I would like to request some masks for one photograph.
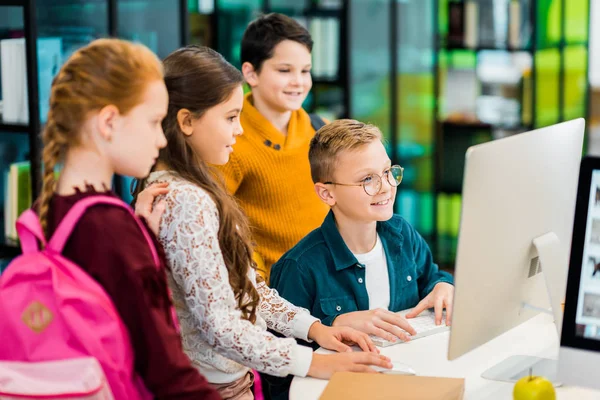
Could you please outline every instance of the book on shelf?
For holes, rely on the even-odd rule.
[[[1,78],[3,109],[2,120],[6,123],[23,124],[28,123],[29,115],[27,89],[27,78],[26,74],[27,68],[25,52],[25,38],[19,38],[17,39],[5,39],[0,41],[0,67],[2,74]]]
[[[528,0],[496,0],[492,3],[484,0],[467,0],[463,1],[448,1],[448,32],[447,43],[449,47],[463,47],[473,49],[479,47],[503,49],[507,48],[519,49],[529,45],[532,28],[529,20],[530,12],[530,4]]]
[[[340,25],[338,19],[334,18],[328,18],[314,17],[309,20],[308,24],[308,28],[310,32],[314,43],[312,52],[313,56],[313,62],[312,73],[315,78],[324,78],[333,79],[337,77],[339,66]]]
[[[478,4],[474,1],[467,1],[464,6],[465,12],[464,21],[465,25],[464,32],[464,43],[465,47],[474,48],[478,45],[478,41],[479,9]]]
[[[188,0],[188,11],[191,13],[210,14],[214,12],[215,4],[215,0]]]
[[[4,224],[5,238],[12,241],[17,241],[18,238],[16,230],[16,221],[21,213],[30,207],[32,202],[31,186],[30,165],[30,161],[24,161],[11,164],[7,173],[7,175],[4,204]]]
[[[28,90],[27,83],[26,43],[24,38],[0,40],[0,56],[2,92],[2,120],[6,123],[25,124],[29,122]],[[62,64],[62,39],[53,37],[37,39],[37,45],[39,104],[40,121],[45,124],[49,106],[49,98],[52,80]]]
[[[453,47],[461,47],[464,45],[465,29],[465,3],[453,1],[448,3],[448,36],[447,38],[448,46]]]

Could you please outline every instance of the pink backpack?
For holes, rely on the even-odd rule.
[[[25,211],[17,221],[17,230],[20,240],[23,254],[14,260],[0,277],[0,352],[0,361],[17,361],[31,364],[30,378],[35,377],[39,362],[78,359],[91,356],[99,362],[115,399],[148,399],[152,397],[134,371],[134,356],[128,333],[111,300],[100,285],[82,269],[61,255],[67,241],[77,223],[88,208],[101,203],[120,207],[128,211],[136,221],[150,248],[158,269],[160,264],[158,255],[150,236],[141,222],[134,214],[130,207],[120,200],[109,196],[92,196],[84,199],[75,204],[60,223],[52,237],[47,244],[38,218],[32,209]],[[2,383],[7,381],[0,368],[0,398],[9,394],[2,392]],[[75,389],[81,377],[74,374],[72,378]],[[57,379],[65,374],[55,369]],[[20,376],[28,376],[21,365]],[[62,397],[74,398],[66,390]],[[15,397],[26,397],[25,393],[14,393]],[[32,398],[48,398],[49,393]],[[38,248],[38,241],[44,245],[43,251]]]

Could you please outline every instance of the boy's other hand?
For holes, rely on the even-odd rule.
[[[347,345],[358,345],[363,351],[368,352],[379,353],[379,351],[367,334],[345,326],[331,327],[324,325],[319,322],[315,322],[309,329],[308,337],[316,342],[323,348],[339,352],[350,352],[353,350]]]
[[[384,368],[391,369],[392,365],[389,358],[378,354],[362,352],[345,352],[347,353],[325,354],[321,354],[313,353],[313,358],[307,375],[319,379],[329,379],[336,372],[348,371],[352,372],[378,373],[369,366],[376,366]]]
[[[443,310],[446,309],[446,325],[450,327],[451,321],[454,290],[454,286],[445,282],[440,282],[434,286],[434,288],[426,297],[421,300],[413,310],[406,314],[406,318],[413,318],[419,315],[423,311],[430,308],[434,308],[436,325],[441,325],[443,314]]]
[[[368,334],[376,336],[391,342],[395,342],[399,339],[405,342],[411,340],[409,335],[415,335],[416,331],[412,328],[407,320],[402,316],[384,309],[377,309],[373,310],[352,312],[340,315],[334,321],[332,326],[347,326]]]
[[[166,207],[164,199],[160,201],[154,206],[154,202],[157,196],[168,194],[169,190],[167,181],[163,183],[155,183],[149,186],[139,193],[135,205],[135,214],[139,217],[144,219],[154,234],[158,237],[160,222]]]

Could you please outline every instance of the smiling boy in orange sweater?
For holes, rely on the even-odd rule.
[[[309,32],[292,18],[279,14],[268,14],[253,21],[245,31],[241,46],[242,71],[252,91],[246,95],[240,118],[245,133],[238,138],[228,164],[219,168],[223,172],[228,190],[236,199],[250,220],[253,237],[257,244],[256,252],[264,264],[259,263],[258,271],[268,283],[271,265],[308,233],[322,224],[329,208],[320,201],[314,190],[308,158],[309,144],[317,129],[324,124],[322,119],[303,110],[302,105],[312,86],[311,71],[311,52],[313,43]]]

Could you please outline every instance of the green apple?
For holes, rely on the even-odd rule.
[[[554,388],[551,382],[542,377],[534,376],[527,376],[520,379],[515,385],[513,391],[513,400],[556,400],[556,396]]]

